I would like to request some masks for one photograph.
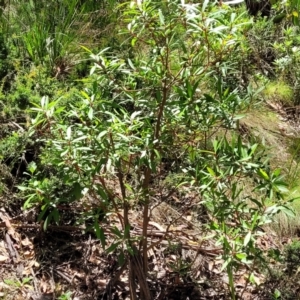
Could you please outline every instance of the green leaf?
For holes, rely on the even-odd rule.
[[[106,249],[106,251],[108,254],[114,251],[121,243],[122,242],[116,242],[115,244],[114,242],[111,246]]]
[[[286,185],[278,184],[274,183],[276,184],[274,184],[276,188],[277,188],[279,192],[284,193],[288,193],[289,191],[289,190]]]
[[[130,117],[130,120],[133,121],[134,120],[136,116],[140,115],[142,112],[143,111],[136,111],[132,113]]]
[[[52,217],[56,224],[58,224],[60,218],[59,211],[55,208],[53,208],[53,211],[51,213],[51,217]]]
[[[49,214],[46,218],[43,224],[43,228],[45,232],[46,231],[50,222],[51,218],[50,215],[52,214]]]
[[[30,282],[32,279],[31,277],[26,277],[22,279],[22,284],[26,284]]]
[[[133,64],[131,60],[128,58],[128,62],[130,67],[134,70],[136,69]]]
[[[246,247],[250,241],[251,239],[252,233],[250,230],[245,237],[244,240],[244,246]]]
[[[189,80],[186,80],[187,94],[189,98],[192,98],[193,96],[193,88]]]
[[[259,284],[259,280],[258,279],[254,274],[255,273],[251,273],[249,277],[249,280],[251,283],[256,285]]]
[[[123,235],[117,227],[112,227],[114,228],[110,228],[111,232],[113,233],[118,237],[122,239],[123,237]]]
[[[106,239],[103,228],[101,227],[100,229],[99,224],[99,222],[97,218],[95,218],[94,226],[95,232],[97,237],[100,241],[103,249],[105,249],[106,243]]]
[[[122,250],[121,252],[118,256],[118,262],[119,266],[123,266],[123,265],[125,261],[125,256]]]
[[[87,139],[89,137],[86,135],[82,135],[84,136],[81,136],[77,138],[72,140],[73,143],[79,142],[79,141]]]
[[[17,188],[21,191],[25,191],[31,189],[29,187],[23,186],[17,186]]]
[[[116,134],[121,137],[124,141],[129,142],[129,138],[123,134],[119,133]]]
[[[97,137],[97,139],[100,139],[107,134],[107,130],[103,130],[105,131],[100,132]]]
[[[216,177],[216,175],[214,171],[209,167],[207,167],[207,169],[211,176],[212,175],[214,177]]]
[[[130,225],[126,225],[124,232],[123,238],[125,239],[128,235],[129,236],[130,229]]]
[[[33,161],[31,162],[30,162],[28,166],[27,167],[27,168],[32,175],[37,169],[37,166],[35,162]]]
[[[281,169],[275,169],[277,170],[273,171],[273,176],[278,177],[280,175],[281,171]]]
[[[247,256],[246,253],[236,253],[235,255],[237,259],[240,259],[238,260],[242,261],[246,260]]]
[[[17,287],[21,285],[19,281],[15,281],[10,279],[5,279],[3,280],[5,284],[12,286],[17,286]]]
[[[159,16],[160,24],[163,25],[165,24],[165,20],[161,10],[160,8],[158,11]]]
[[[221,272],[222,271],[228,267],[232,262],[232,258],[228,258],[223,264],[221,268]]]
[[[90,70],[90,75],[93,75],[95,72],[97,68],[97,67],[95,64]]]
[[[45,109],[47,109],[49,101],[49,97],[47,96],[43,96],[41,100],[41,107]]]
[[[202,12],[204,12],[205,11],[207,6],[209,2],[209,0],[204,0],[203,3],[202,8]]]
[[[88,117],[91,121],[93,119],[93,115],[94,111],[92,107],[90,107],[89,110],[88,115]]]
[[[66,134],[66,138],[67,140],[71,140],[71,135],[72,129],[70,125],[67,129]]]
[[[133,38],[132,38],[131,42],[131,46],[134,47],[138,39],[135,37]]]
[[[258,175],[262,178],[266,180],[270,180],[269,176],[268,175],[264,170],[260,168],[257,172]]]
[[[76,200],[77,200],[81,199],[82,195],[82,188],[79,182],[75,182],[72,189],[72,194]]]
[[[195,82],[195,83],[192,90],[192,94],[193,96],[196,92],[200,82],[204,79],[200,78]]]
[[[279,299],[281,296],[281,292],[277,289],[275,289],[274,294],[275,299]]]
[[[34,194],[29,197],[28,198],[25,202],[23,206],[24,209],[28,209],[28,208],[32,207],[33,203],[32,205],[33,199],[37,196]]]
[[[131,245],[127,244],[127,247],[126,248],[129,253],[129,254],[133,256],[135,254],[133,248],[132,249]]]
[[[97,184],[97,191],[101,198],[105,201],[109,200],[108,199],[108,196],[106,192],[102,186],[103,185]]]
[[[38,216],[38,222],[40,222],[43,218],[46,213],[47,212],[48,212],[49,205],[47,204],[45,204],[42,208],[42,209],[39,215]]]
[[[87,52],[91,54],[92,54],[92,51],[86,47],[82,45],[79,46]]]
[[[295,213],[292,208],[290,208],[286,206],[282,205],[283,206],[279,206],[280,211],[281,211],[288,216],[295,218],[294,217],[296,216]]]

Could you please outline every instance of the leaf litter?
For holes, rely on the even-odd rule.
[[[39,224],[16,218],[17,216],[8,216],[4,209],[1,209],[1,221],[2,233],[0,243],[0,294],[3,299],[31,299],[36,300],[59,299],[68,293],[70,299],[82,300],[87,299],[130,299],[129,274],[126,266],[122,269],[118,262],[118,252],[107,254],[103,249],[100,242],[92,232],[83,233],[84,228],[79,226],[49,226],[48,231],[44,232]],[[147,281],[153,299],[171,299],[176,300],[187,299],[229,299],[228,288],[228,278],[222,269],[224,261],[220,259],[221,249],[215,246],[215,242],[210,232],[201,231],[200,226],[192,226],[191,216],[187,213],[188,218],[183,217],[183,213],[176,207],[166,203],[162,203],[159,212],[165,211],[162,215],[158,215],[157,211],[153,213],[153,222],[149,222],[148,237],[149,275]],[[257,285],[250,284],[248,279],[245,275],[247,270],[241,269],[235,277],[237,291],[245,299],[260,299],[257,292],[257,286],[263,283],[264,277],[256,272]],[[108,244],[113,241],[113,236],[109,234],[109,228],[113,224],[121,228],[117,218],[111,215],[108,222],[100,224],[108,235]],[[135,226],[132,233],[140,236],[142,228],[139,222],[139,212],[134,212],[130,217],[132,222]],[[263,250],[271,246],[272,242],[263,236],[258,242]],[[166,216],[171,215],[172,219],[165,220]],[[137,296],[141,292],[137,285]],[[205,235],[211,238],[204,239]]]

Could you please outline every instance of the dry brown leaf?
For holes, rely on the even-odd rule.
[[[215,265],[214,261],[210,261],[209,263],[208,261],[208,270],[211,271],[212,271],[215,266]]]
[[[5,249],[5,244],[3,240],[1,240],[0,243],[0,247],[1,251],[3,249]]]
[[[120,281],[124,282],[128,282],[129,279],[127,275],[123,275],[125,276],[120,276]]]
[[[20,242],[20,236],[15,230],[11,224],[8,217],[2,214],[1,217],[2,220],[4,221],[7,228],[8,229],[7,232],[16,242]]]
[[[154,227],[163,232],[165,232],[165,231],[164,227],[159,224],[156,222],[151,221],[150,220],[149,225],[155,226]]]
[[[42,293],[46,293],[49,292],[49,287],[46,281],[45,280],[44,276],[43,278],[40,282],[40,290]]]
[[[0,291],[7,289],[8,285],[3,282],[0,282]]]
[[[89,262],[95,264],[99,265],[101,262],[102,261],[96,258],[98,257],[96,257],[92,255],[92,257],[91,255],[89,259],[88,260]]]
[[[27,276],[33,275],[32,274],[31,267],[26,267],[28,268],[24,268],[22,272],[22,275]]]
[[[8,256],[0,255],[0,263],[3,262],[4,262],[8,259],[10,258],[6,257]]]
[[[30,259],[34,257],[34,252],[32,251],[25,251],[23,254],[26,259]]]
[[[175,261],[177,261],[177,256],[172,254],[171,256],[170,254],[170,260]]]
[[[246,278],[242,277],[239,278],[239,279],[235,281],[236,287],[242,288],[246,286],[247,284],[247,282]]]
[[[99,286],[106,286],[107,285],[107,281],[105,280],[100,280],[100,279],[96,281]]]
[[[28,246],[32,249],[33,248],[33,244],[32,243],[28,238],[27,236],[26,238],[21,241],[21,244],[24,246]]]
[[[157,273],[157,277],[158,279],[162,279],[162,278],[166,277],[166,270],[161,270],[161,271]]]
[[[186,218],[188,221],[192,221],[192,216],[191,215],[187,215]]]
[[[39,268],[40,266],[40,264],[36,261],[34,261],[34,267]]]
[[[53,298],[53,293],[44,293],[40,294],[37,294],[31,295],[32,299],[37,300],[52,300]]]

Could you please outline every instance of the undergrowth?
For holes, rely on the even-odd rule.
[[[196,5],[175,1],[123,3],[116,1],[105,1],[95,10],[96,1],[61,0],[59,5],[54,1],[32,1],[24,3],[15,0],[9,2],[0,17],[3,32],[0,36],[0,78],[1,82],[0,103],[1,110],[0,149],[0,195],[19,189],[18,197],[22,199],[24,209],[34,208],[38,212],[36,221],[41,222],[45,231],[50,226],[63,224],[66,220],[65,208],[76,207],[77,211],[72,213],[72,225],[84,224],[100,241],[106,253],[117,253],[120,265],[125,268],[129,265],[131,286],[140,285],[142,299],[152,299],[147,280],[149,268],[149,251],[157,246],[147,239],[152,207],[179,195],[183,197],[192,194],[194,211],[206,213],[202,227],[213,236],[214,247],[221,248],[222,270],[227,273],[229,290],[232,299],[237,299],[235,276],[243,267],[248,281],[253,284],[257,282],[255,270],[264,268],[268,262],[268,255],[259,248],[258,243],[263,235],[262,228],[270,226],[282,236],[297,235],[298,222],[292,220],[293,208],[299,215],[296,199],[299,193],[296,186],[298,178],[298,139],[293,139],[284,155],[268,155],[279,143],[277,124],[278,116],[266,108],[264,101],[273,101],[291,107],[298,105],[299,65],[297,19],[288,20],[291,14],[286,13],[284,23],[292,22],[293,26],[279,27],[266,18],[250,19],[243,8],[218,7],[206,1]],[[168,264],[169,268],[186,280],[191,262],[182,258]],[[296,243],[285,251],[287,266],[296,265],[297,247]],[[142,229],[137,235],[133,228],[131,217],[137,210],[141,211]],[[110,240],[106,226],[111,215],[115,215],[119,225],[109,229],[114,238]],[[171,240],[166,251],[178,254],[180,243]],[[273,290],[273,296],[287,294],[286,290]],[[134,263],[135,257],[141,262],[139,274]],[[28,282],[17,281],[17,288],[23,287]],[[280,10],[288,11],[293,5],[285,7],[279,6]],[[291,159],[290,168],[286,168],[287,158]],[[133,289],[132,299],[136,298],[137,289]],[[279,145],[284,151],[285,142]],[[209,235],[201,238],[210,241]]]

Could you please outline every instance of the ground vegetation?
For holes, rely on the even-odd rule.
[[[293,0],[284,3],[256,2],[255,14],[245,5],[235,7],[211,1],[145,1],[89,0],[27,1],[0,1],[0,124],[0,228],[0,297],[4,299],[283,299],[295,299],[298,295],[297,277],[299,266],[299,119],[299,24],[300,2]]]

